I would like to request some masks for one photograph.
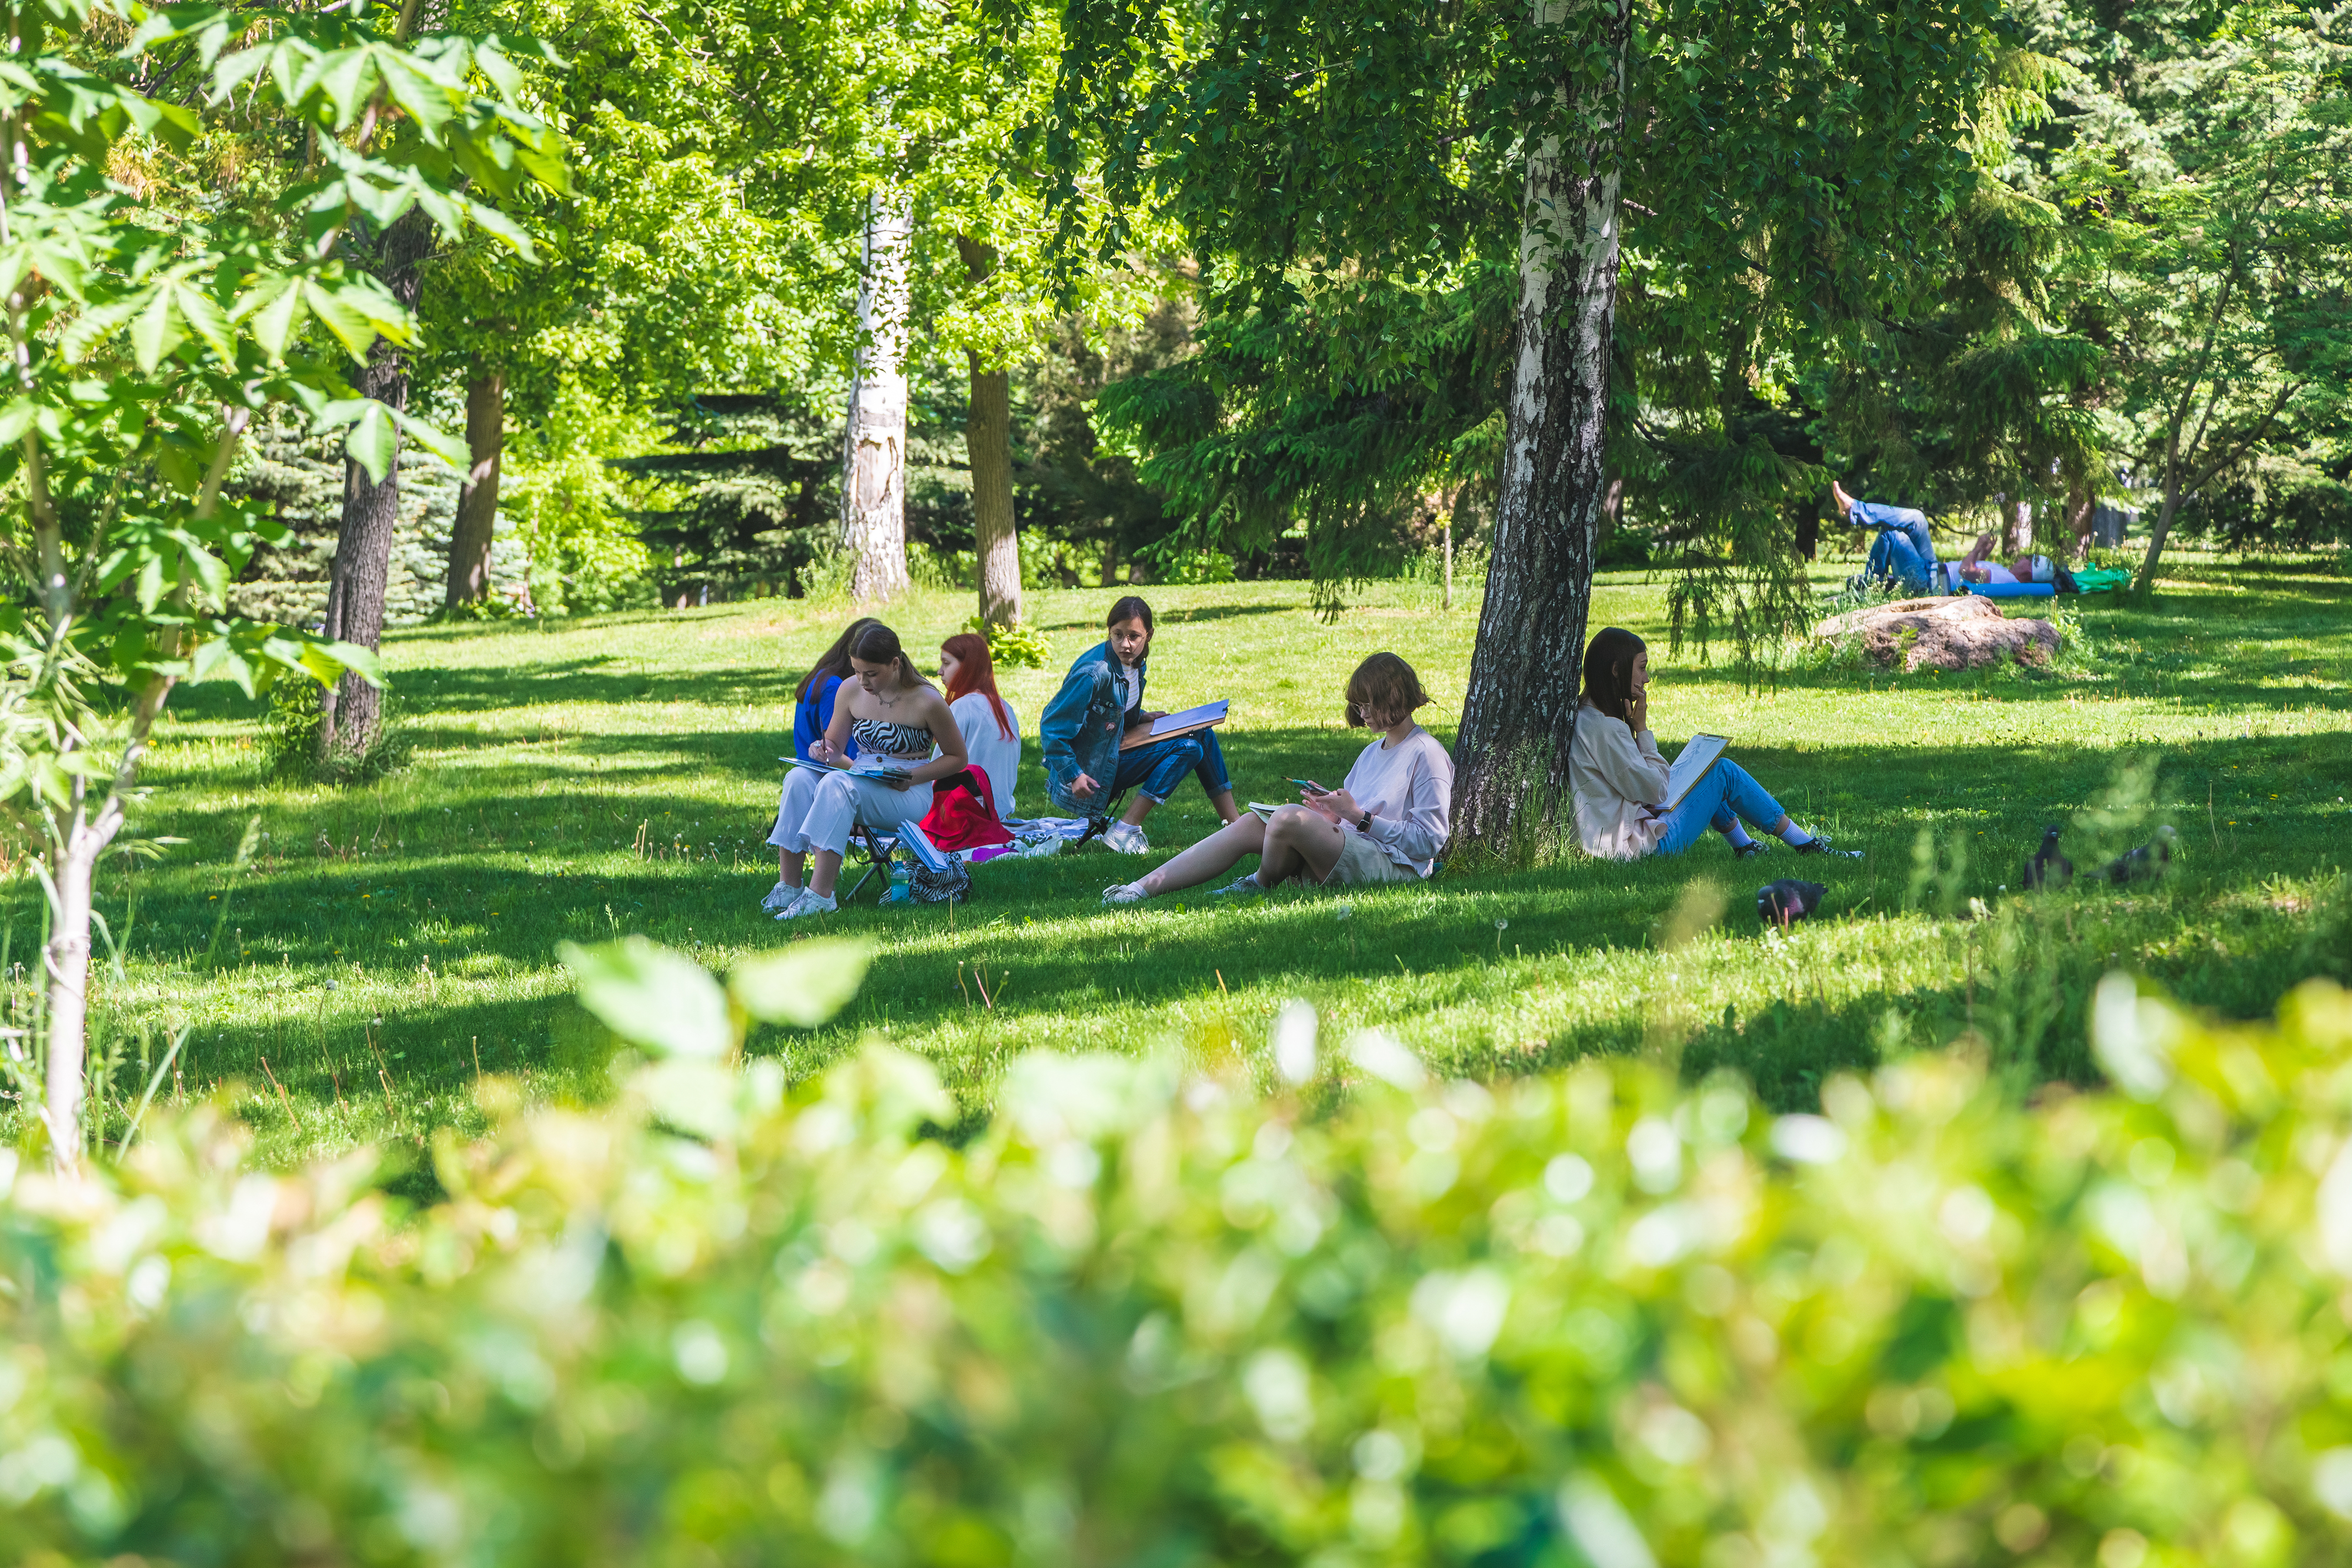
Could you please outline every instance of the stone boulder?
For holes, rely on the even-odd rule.
[[[1816,628],[1815,636],[1828,641],[1858,636],[1867,657],[1884,667],[1900,663],[1906,671],[1932,669],[1948,672],[1995,665],[2008,660],[2031,664],[2045,664],[2060,646],[2060,633],[2052,622],[2042,619],[2005,617],[1993,600],[1972,595],[1895,601],[1832,616]]]

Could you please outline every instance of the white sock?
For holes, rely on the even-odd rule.
[[[1811,841],[1813,836],[1791,821],[1779,835],[1783,841],[1792,847],[1797,847]]]

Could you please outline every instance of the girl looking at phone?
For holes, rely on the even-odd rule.
[[[1647,715],[1648,666],[1645,643],[1632,632],[1611,626],[1593,636],[1583,663],[1584,687],[1570,749],[1570,769],[1576,821],[1583,847],[1595,857],[1624,861],[1656,853],[1678,853],[1692,846],[1710,826],[1724,836],[1740,859],[1761,853],[1763,846],[1742,829],[1740,819],[1801,852],[1860,859],[1860,851],[1841,851],[1794,824],[1779,805],[1744,769],[1726,758],[1718,758],[1671,810],[1664,810],[1670,767],[1657,749]]]
[[[1104,903],[1119,906],[1213,880],[1250,854],[1260,857],[1256,870],[1217,890],[1214,897],[1258,894],[1293,877],[1322,886],[1417,881],[1427,876],[1450,835],[1450,804],[1454,770],[1448,753],[1412,716],[1430,700],[1411,666],[1394,653],[1378,653],[1366,659],[1350,678],[1346,692],[1348,723],[1381,732],[1362,752],[1337,790],[1298,779],[1302,802],[1279,808],[1266,820],[1248,812],[1138,881],[1107,889]]]

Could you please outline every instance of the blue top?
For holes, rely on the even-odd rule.
[[[1078,773],[1085,772],[1107,792],[1116,777],[1128,708],[1128,695],[1108,640],[1079,656],[1070,667],[1060,690],[1040,717],[1039,730],[1050,798],[1066,810],[1083,810],[1108,798],[1099,792],[1083,803],[1067,795]],[[1140,709],[1146,660],[1134,666],[1137,707]]]
[[[826,675],[811,686],[807,696],[795,703],[793,726],[793,740],[795,754],[803,760],[815,760],[813,754],[815,744],[825,733],[832,716],[836,695],[843,683],[843,677]],[[847,740],[845,747],[845,754],[855,758],[859,748],[854,737]]]

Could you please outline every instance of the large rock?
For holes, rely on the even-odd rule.
[[[2060,632],[2048,620],[2004,617],[1992,600],[1971,595],[1897,601],[1832,616],[1817,628],[1814,635],[1829,641],[1859,635],[1867,658],[1887,667],[1900,662],[1905,669],[1954,671],[1994,665],[2010,660],[2031,664],[2045,664],[2060,645]]]

